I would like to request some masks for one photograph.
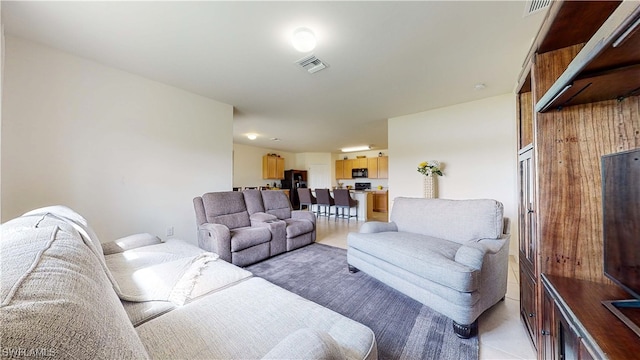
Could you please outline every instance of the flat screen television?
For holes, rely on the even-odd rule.
[[[621,312],[619,308],[633,308],[640,307],[640,149],[605,155],[601,157],[602,169],[603,232],[604,275],[629,293],[635,299],[620,301],[607,301],[603,303],[640,337],[640,328]]]

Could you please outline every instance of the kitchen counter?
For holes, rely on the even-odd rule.
[[[352,198],[358,201],[358,221],[367,221],[368,217],[367,216],[368,203],[367,194],[371,191],[349,189],[349,191]],[[330,193],[332,194],[334,190],[330,189]],[[315,192],[313,189],[312,192],[315,196]],[[356,210],[351,209],[352,212]]]

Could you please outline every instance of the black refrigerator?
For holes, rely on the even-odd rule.
[[[285,170],[284,178],[281,182],[281,189],[288,189],[290,193],[290,199],[293,209],[295,210],[299,209],[300,202],[298,197],[297,188],[307,188],[307,170]]]

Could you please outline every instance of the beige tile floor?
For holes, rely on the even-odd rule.
[[[480,359],[536,359],[535,353],[519,317],[519,284],[518,267],[515,258],[511,257],[509,266],[508,283],[506,299],[485,312],[481,317],[479,323]],[[346,248],[346,237],[349,232],[356,232],[364,222],[351,220],[349,223],[342,218],[334,222],[334,218],[319,217],[317,224],[317,242],[336,247]],[[375,218],[386,222],[386,214],[377,213]]]

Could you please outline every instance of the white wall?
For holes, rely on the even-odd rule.
[[[263,156],[272,153],[280,155],[284,160],[285,171],[294,168],[295,164],[295,154],[267,148],[257,147],[233,143],[233,187],[260,186],[264,186],[268,183],[272,185],[273,183],[280,184],[280,180],[267,180],[262,178],[262,160]]]
[[[205,192],[232,188],[232,141],[233,107],[228,105],[40,45],[8,36],[6,40],[5,71],[2,116],[2,220],[5,221],[33,208],[53,204],[64,204],[78,211],[89,220],[103,241],[139,232],[149,232],[165,238],[167,227],[174,226],[175,236],[195,243],[196,227],[192,199]]]
[[[453,199],[482,198],[492,198],[502,202],[505,209],[505,215],[511,219],[512,233],[510,250],[511,254],[517,254],[517,186],[516,179],[517,163],[516,158],[515,99],[512,93],[481,100],[390,119],[388,123],[389,149],[389,185],[390,205],[393,198],[401,196],[423,197],[422,175],[416,171],[421,161],[438,160],[442,163],[444,176],[438,178],[438,197]]]

